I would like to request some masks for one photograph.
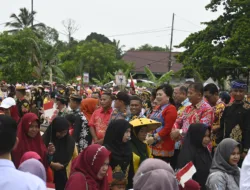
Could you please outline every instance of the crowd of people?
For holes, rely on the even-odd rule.
[[[250,189],[250,156],[248,152],[250,145],[250,104],[247,98],[247,86],[244,81],[238,80],[232,82],[230,92],[222,92],[214,83],[206,84],[191,82],[174,87],[168,84],[163,84],[155,89],[135,88],[119,90],[117,87],[105,88],[93,86],[77,90],[77,85],[31,85],[19,84],[12,86],[2,82],[0,94],[1,98],[0,111],[0,190],[16,189],[25,190],[38,190],[47,189],[66,190],[124,190],[128,189],[141,190],[180,190],[245,190]],[[184,183],[176,175],[191,163],[195,168],[194,174],[187,177]],[[50,116],[45,115],[45,107],[51,102],[55,108]]]

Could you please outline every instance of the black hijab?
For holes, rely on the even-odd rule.
[[[211,156],[210,156],[207,148],[203,147],[202,142],[205,135],[207,129],[206,125],[198,123],[196,124],[191,124],[186,135],[184,139],[184,142],[179,155],[178,159],[178,163],[177,165],[178,169],[180,169],[184,167],[188,162],[192,161],[194,162],[195,157],[196,157],[198,153],[200,157],[205,163],[207,160],[207,158],[208,156],[211,161]]]
[[[127,120],[120,119],[118,120],[111,121],[107,129],[106,134],[104,138],[104,145],[110,152],[111,150],[111,158],[117,161],[126,162],[129,164],[130,161],[132,157],[132,150],[129,142],[123,143],[125,142],[122,142],[123,137],[127,129],[132,127]]]
[[[228,174],[234,176],[234,178],[237,184],[239,185],[240,175],[240,171],[238,167],[239,166],[233,166],[229,164],[229,160],[230,156],[236,147],[239,146],[239,143],[232,139],[228,138],[226,138],[219,144],[216,150],[212,163],[211,170],[210,168],[210,173],[217,172],[215,171],[220,171]]]
[[[202,189],[205,189],[205,185],[207,178],[209,174],[209,170],[212,162],[212,158],[208,148],[203,146],[202,142],[208,128],[210,130],[206,125],[199,123],[195,124],[191,124],[185,137],[184,142],[179,155],[178,158],[177,168],[179,169],[183,168],[186,164],[192,161],[197,171],[192,178],[196,181],[201,185]]]
[[[60,139],[59,140],[56,136],[56,132],[59,132],[70,129],[69,128],[69,124],[66,118],[62,117],[56,117],[52,122],[51,124],[45,132],[43,136],[43,139],[46,146],[48,146],[51,141],[54,145],[56,150],[53,156],[53,162],[58,162],[62,164],[66,167],[72,158],[75,146],[75,142],[73,138],[67,132],[67,135]]]
[[[149,158],[148,152],[147,149],[147,145],[141,141],[139,140],[137,136],[141,128],[145,127],[147,126],[142,126],[138,127],[133,127],[133,131],[131,133],[131,137],[132,151],[140,157],[140,163],[142,163],[145,159]]]

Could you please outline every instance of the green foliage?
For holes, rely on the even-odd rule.
[[[153,46],[149,44],[145,44],[136,49],[135,48],[131,48],[130,51],[159,51],[164,52],[168,51],[167,52],[169,51],[169,46],[168,48],[167,44],[165,48],[157,46]]]
[[[111,42],[110,39],[105,36],[104,35],[93,32],[94,33],[92,33],[86,37],[85,41],[86,41],[90,42],[94,40],[101,43],[105,43],[112,44],[112,40]]]
[[[154,82],[155,86],[159,86],[164,83],[169,82],[172,78],[174,72],[172,70],[164,74],[159,78],[156,77],[148,67],[145,67],[144,70],[146,74],[148,79],[153,82]],[[150,84],[147,84],[147,87],[151,87],[154,85]]]
[[[182,74],[187,75],[190,77],[207,79],[209,76],[219,81],[220,81],[230,76],[233,78],[239,78],[239,75],[248,71],[244,68],[248,66],[250,59],[250,35],[249,37],[250,29],[250,8],[249,6],[250,0],[213,0],[205,7],[209,10],[216,12],[219,7],[223,7],[225,12],[215,20],[205,23],[208,26],[203,30],[192,34],[178,46],[187,49],[183,53],[179,54],[178,59],[184,66]],[[211,43],[217,40],[217,43]]]
[[[123,46],[120,45],[120,41],[110,41],[106,36],[92,32],[85,40],[77,41],[72,38],[69,43],[60,41],[58,38],[58,32],[53,28],[46,26],[41,23],[32,25],[32,20],[36,12],[31,13],[25,8],[21,8],[19,15],[13,14],[11,15],[12,21],[5,25],[14,29],[0,34],[0,78],[12,83],[21,82],[27,82],[35,80],[39,81],[50,80],[51,74],[53,75],[53,80],[59,82],[70,81],[74,80],[76,76],[81,75],[85,72],[90,73],[90,81],[94,77],[93,81],[98,81],[103,84],[114,79],[113,73],[120,68],[129,74],[133,67],[133,63],[126,63],[121,59]]]
[[[2,75],[3,79],[12,83],[21,82],[31,81],[33,77],[32,78],[31,72],[32,74],[32,55],[33,43],[28,39],[30,38],[37,39],[36,35],[29,29],[23,29],[25,30],[19,32],[14,35],[11,35],[6,32],[1,34],[0,35],[0,52],[1,56],[0,63]]]

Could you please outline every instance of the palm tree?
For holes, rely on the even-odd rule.
[[[31,14],[26,8],[21,8],[18,17],[17,15],[13,13],[10,17],[11,18],[14,20],[10,22],[7,22],[5,26],[7,26],[13,28],[15,28],[9,31],[10,32],[16,32],[24,29],[25,28],[31,27],[34,30],[36,30],[40,28],[45,28],[45,24],[41,23],[34,24],[32,27],[32,20],[33,20],[36,13],[34,10]]]
[[[113,43],[115,45],[116,51],[116,55],[117,59],[121,59],[123,55],[123,48],[125,48],[125,45],[120,45],[120,40],[116,41],[114,38]]]

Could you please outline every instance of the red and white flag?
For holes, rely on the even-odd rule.
[[[48,102],[43,105],[44,114],[45,118],[49,118],[50,119],[51,118],[53,114],[56,109],[53,101],[50,101]]]
[[[179,182],[183,188],[185,187],[185,183],[189,180],[193,178],[191,177],[196,173],[196,169],[192,162],[189,162],[189,163],[185,165],[182,169],[177,172],[176,177]]]

